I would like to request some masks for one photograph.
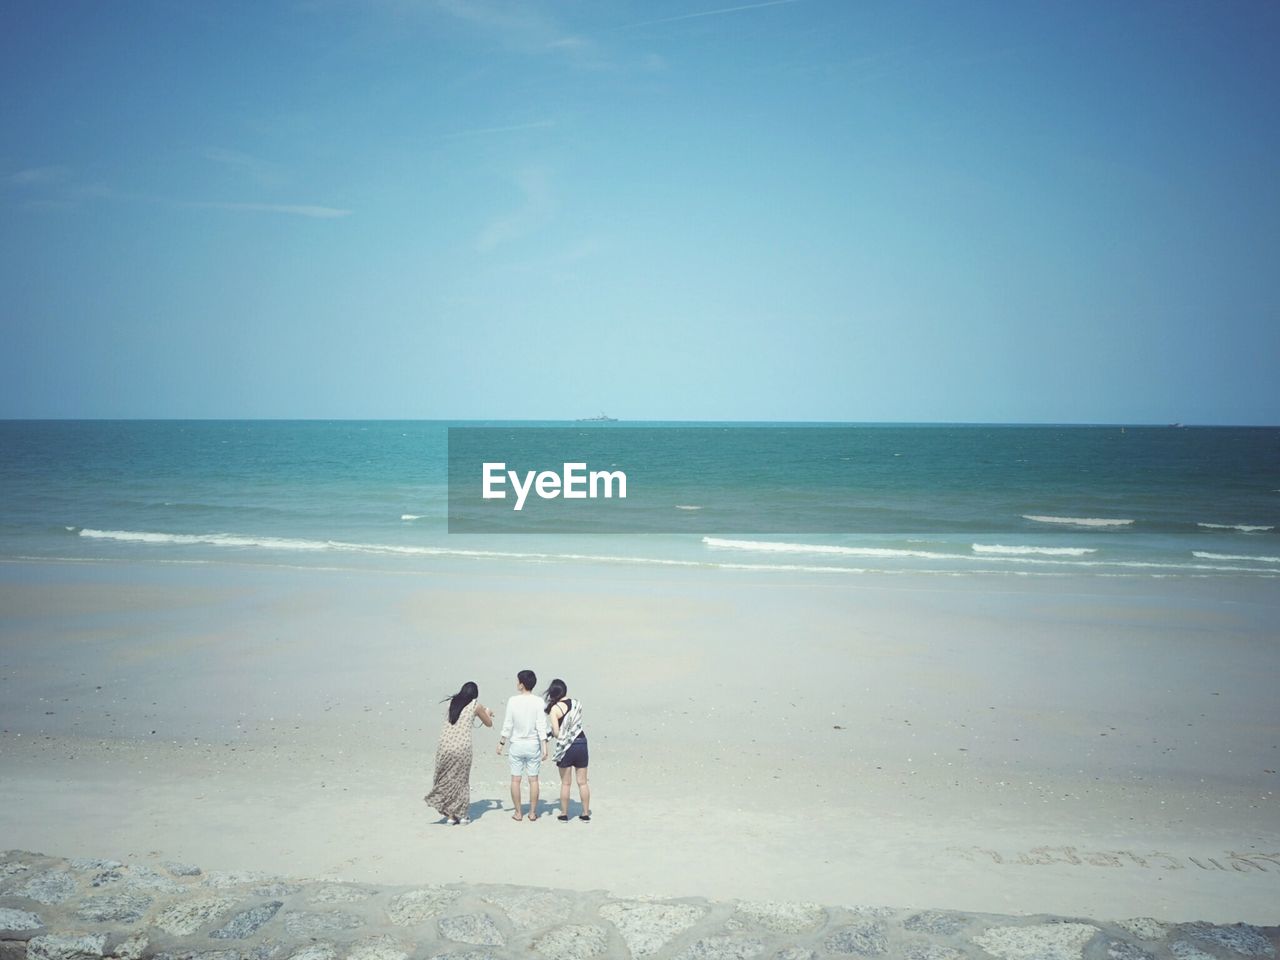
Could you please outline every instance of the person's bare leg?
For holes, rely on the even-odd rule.
[[[582,816],[588,817],[591,815],[590,804],[590,790],[588,780],[588,767],[576,768],[576,775],[580,799],[582,806]]]
[[[537,814],[539,795],[539,780],[537,775],[529,775],[530,807],[529,819],[535,822],[538,818]]]
[[[523,819],[523,815],[521,799],[521,777],[512,775],[511,780],[510,789],[514,810],[515,811],[512,819],[518,821]]]
[[[566,767],[559,769],[561,783],[560,798],[561,819],[568,820],[570,797],[570,792],[572,780],[572,768]]]

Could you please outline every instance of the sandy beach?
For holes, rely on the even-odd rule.
[[[400,571],[236,564],[8,562],[0,565],[0,845],[66,856],[158,857],[234,869],[383,883],[516,882],[619,894],[800,900],[991,912],[1275,923],[1280,893],[1280,712],[1274,695],[1280,598],[1271,579],[848,576],[717,570],[672,572],[623,566],[449,561]],[[521,667],[564,678],[584,703],[592,749],[593,823],[510,822],[506,762],[494,755],[496,731],[477,729],[470,827],[446,827],[424,803],[445,696],[474,679],[486,704],[501,710]],[[544,812],[558,802],[554,772],[543,771]]]

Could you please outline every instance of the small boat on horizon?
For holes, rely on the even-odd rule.
[[[602,411],[599,415],[591,417],[577,418],[576,422],[617,422],[617,418],[609,416]]]

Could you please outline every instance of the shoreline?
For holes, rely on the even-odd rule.
[[[796,575],[769,579],[723,571],[683,578],[630,570],[503,569],[501,564],[454,566],[415,575],[229,566],[0,564],[5,674],[0,684],[0,844],[122,859],[151,852],[220,868],[332,874],[378,883],[502,881],[516,843],[535,864],[567,857],[582,888],[681,896],[776,898],[1019,914],[1183,917],[1273,923],[1280,871],[1242,858],[1280,853],[1280,821],[1275,806],[1276,710],[1265,697],[1280,657],[1267,626],[1280,600],[1260,585],[1076,582],[909,580],[896,575],[854,587]],[[438,729],[437,699],[474,677],[484,702],[500,708],[507,695],[501,680],[528,658],[545,680],[562,674],[586,701],[596,819],[589,825],[514,824],[492,807],[463,832],[442,826],[423,803]],[[477,732],[471,800],[508,803],[505,764]],[[543,802],[559,793],[543,771]]]

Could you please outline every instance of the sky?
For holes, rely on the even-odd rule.
[[[264,2],[11,0],[0,8],[0,418],[571,418],[605,412],[624,419],[1279,424],[1280,414],[1280,5],[1260,2],[874,2],[870,0],[359,0]]]

